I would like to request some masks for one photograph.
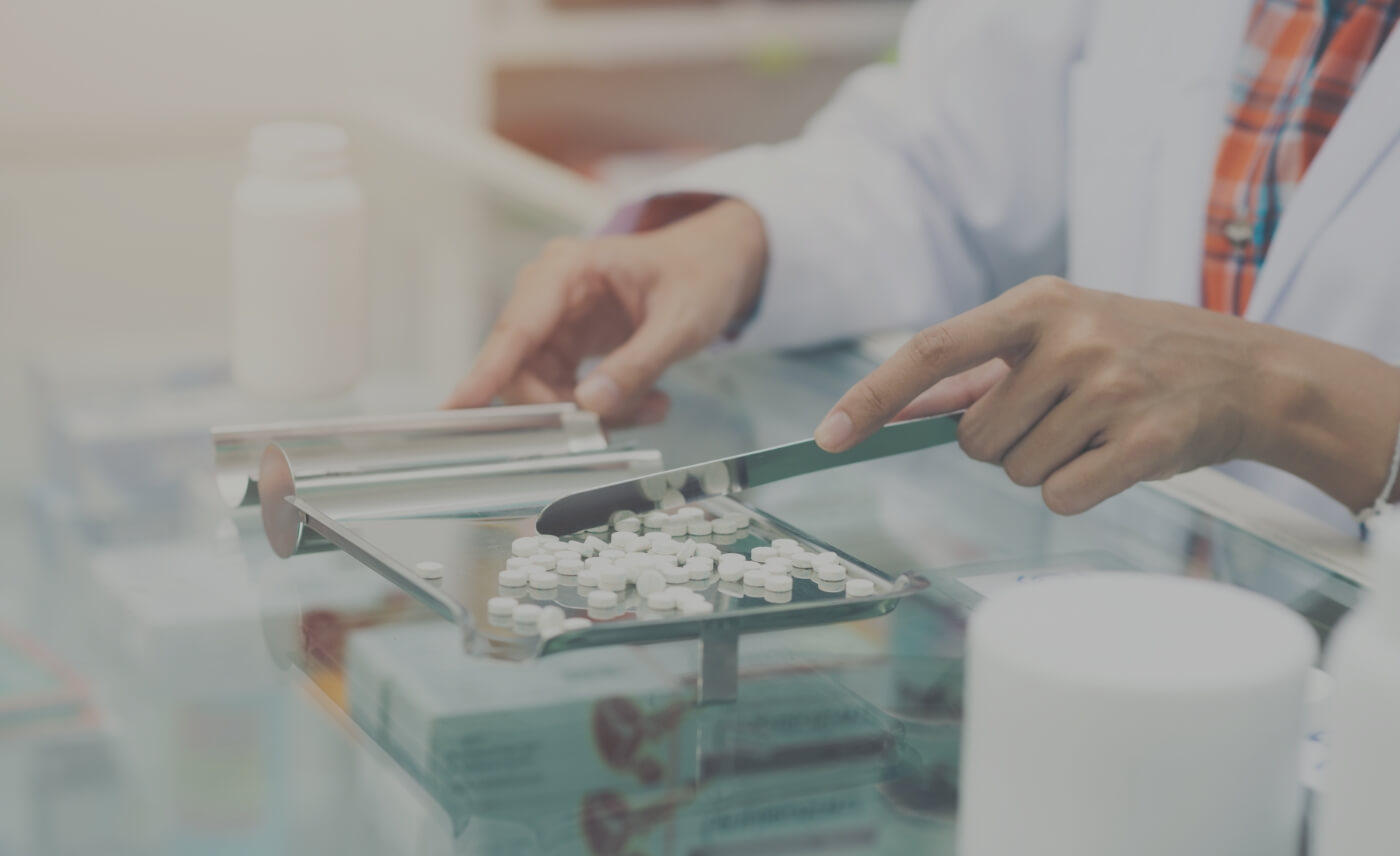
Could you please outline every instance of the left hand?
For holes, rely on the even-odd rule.
[[[1269,442],[1268,409],[1260,401],[1261,348],[1274,328],[1188,306],[1078,288],[1056,277],[1030,280],[976,309],[924,330],[844,395],[815,431],[819,445],[832,452],[850,448],[898,414],[907,417],[967,408],[959,427],[959,444],[972,458],[1001,465],[1015,484],[1041,487],[1045,504],[1060,514],[1078,514],[1137,483],[1240,457],[1255,457]]]

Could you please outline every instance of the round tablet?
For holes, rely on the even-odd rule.
[[[662,591],[667,587],[667,581],[664,575],[656,569],[649,568],[640,572],[637,578],[635,584],[638,593],[644,596],[649,596],[654,593]]]
[[[574,551],[578,553],[581,558],[590,558],[596,554],[596,550],[585,541],[583,542],[572,542],[571,546]]]
[[[706,520],[694,520],[689,522],[687,528],[688,534],[692,536],[708,536],[712,534],[713,530],[712,524]]]
[[[522,568],[514,568],[502,571],[498,575],[498,582],[502,587],[511,588],[517,588],[524,587],[528,581],[528,576],[526,570]]]
[[[741,580],[745,574],[745,570],[742,565],[732,562],[720,564],[718,571],[719,576],[722,581],[733,582]]]
[[[664,541],[653,541],[651,552],[657,555],[678,555],[681,549],[682,545],[672,540]]]
[[[790,575],[792,571],[792,565],[787,559],[781,558],[773,558],[763,563],[764,569],[771,573]]]
[[[556,566],[556,572],[562,575],[573,576],[577,575],[584,567],[583,561],[578,558],[563,557],[558,560]]]
[[[722,554],[718,547],[711,543],[700,543],[697,548],[696,555],[713,560],[717,561],[721,558]]]
[[[826,582],[838,582],[845,579],[847,574],[846,569],[843,565],[832,563],[825,564],[815,569],[815,572],[819,580]]]
[[[592,625],[592,621],[586,618],[580,617],[575,617],[571,618],[567,618],[564,623],[562,629],[566,631],[585,629]]]
[[[415,572],[421,577],[427,579],[437,579],[443,576],[444,567],[442,563],[434,561],[420,561],[414,565]]]
[[[672,518],[665,523],[662,528],[662,532],[669,536],[685,536],[688,530],[688,525],[686,521]]]
[[[764,584],[765,590],[772,592],[791,592],[793,585],[792,579],[785,575],[777,574],[773,574],[768,576]]]
[[[670,518],[669,515],[661,511],[653,511],[646,514],[644,518],[645,527],[649,529],[661,529]]]
[[[618,603],[618,596],[615,591],[598,589],[590,592],[587,599],[589,608],[602,609],[608,609],[616,607]]]
[[[788,555],[788,558],[794,567],[808,569],[814,567],[813,563],[814,555],[804,550],[798,550]]]
[[[599,551],[599,557],[613,561],[621,560],[626,557],[627,553],[623,550],[614,548],[610,548]]]
[[[629,517],[618,521],[614,524],[614,528],[620,532],[635,533],[639,532],[642,527],[642,521],[635,517]]]
[[[702,509],[692,506],[686,506],[675,511],[673,516],[688,521],[704,519],[705,513]]]
[[[511,569],[517,568],[526,569],[528,574],[528,567],[532,565],[530,558],[524,557],[513,556],[507,560],[506,568]]]
[[[683,601],[677,605],[683,615],[696,615],[712,613],[715,610],[713,604],[708,601],[701,598],[696,598]]]
[[[592,533],[604,533],[608,531],[610,527],[608,524],[604,524],[594,527],[589,527],[586,531]]]
[[[780,555],[786,555],[801,549],[796,541],[792,539],[782,538],[772,540],[771,545]]]
[[[657,568],[663,570],[667,567],[673,567],[679,564],[675,555],[662,555],[652,554],[650,558],[652,565]]]
[[[543,590],[547,590],[557,588],[559,581],[559,576],[552,571],[541,570],[537,570],[529,574],[529,583],[530,587]]]
[[[725,518],[721,518],[714,520],[711,524],[713,534],[731,535],[737,533],[737,527],[733,521]]]
[[[761,546],[753,548],[751,552],[751,560],[758,562],[764,562],[778,556],[777,550],[770,546]]]
[[[846,584],[846,593],[848,597],[867,597],[874,594],[874,584],[871,580],[863,579],[849,579]]]
[[[695,554],[699,544],[693,540],[686,540],[678,549],[677,554],[677,560],[682,564],[687,563]]]
[[[636,533],[627,531],[615,531],[610,538],[610,543],[613,547],[626,550],[627,545],[640,538]]]
[[[537,552],[540,546],[540,539],[536,537],[524,537],[515,539],[512,543],[512,553],[517,556],[524,557],[530,556]]]
[[[740,553],[726,552],[720,555],[718,559],[719,563],[724,563],[735,562],[741,564],[748,561],[747,557]]]
[[[613,592],[624,590],[628,584],[628,577],[626,571],[621,568],[613,567],[599,572],[598,588]]]
[[[698,564],[693,560],[683,568],[687,572],[689,580],[708,580],[711,576],[714,570],[707,564]]]
[[[746,514],[742,512],[731,512],[724,515],[723,519],[733,523],[737,529],[747,528],[750,524],[750,517]]]
[[[508,597],[493,597],[488,600],[488,613],[492,615],[503,616],[510,616],[519,602],[516,598]]]
[[[573,548],[578,545],[569,544],[566,548],[553,551],[553,553],[556,563],[566,559],[581,561],[583,557],[579,551]]]
[[[662,611],[666,611],[674,609],[677,605],[675,595],[670,592],[665,590],[653,592],[647,595],[647,606],[653,610]]]
[[[512,617],[515,622],[521,624],[533,624],[538,618],[542,610],[540,606],[532,604],[519,604],[513,608]]]
[[[592,568],[587,568],[578,574],[577,584],[581,588],[586,588],[597,587],[599,584],[599,578],[600,570]]]
[[[672,536],[660,531],[647,532],[643,537],[654,543],[661,541],[672,541]]]
[[[660,570],[665,581],[672,584],[677,584],[685,582],[690,578],[688,569],[678,566],[670,566]]]
[[[599,556],[595,556],[585,560],[585,564],[588,568],[595,569],[599,569],[613,565],[614,561],[610,559]]]
[[[531,557],[530,562],[536,568],[546,570],[553,570],[557,564],[557,560],[553,554],[545,553],[539,553]]]
[[[638,537],[628,543],[625,549],[630,553],[643,553],[648,551],[652,548],[652,543],[649,539]]]
[[[824,564],[827,564],[840,561],[836,553],[829,551],[818,553],[813,556],[813,567],[819,567]]]
[[[542,608],[536,620],[536,624],[543,636],[555,635],[561,631],[566,620],[566,614],[559,606],[550,605]]]
[[[760,569],[746,571],[742,578],[744,585],[761,588],[765,586],[769,574],[765,571]]]
[[[607,543],[601,539],[593,535],[589,535],[583,543],[587,547],[593,550],[595,554],[608,549]]]

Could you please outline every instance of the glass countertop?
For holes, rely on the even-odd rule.
[[[250,401],[228,387],[223,357],[166,344],[151,326],[139,361],[117,337],[82,349],[26,348],[25,397],[0,423],[9,447],[25,450],[0,483],[0,548],[9,560],[0,584],[0,854],[500,854],[504,856],[639,856],[643,854],[953,854],[965,619],[971,608],[998,589],[1084,572],[1146,572],[1215,578],[1263,592],[1300,611],[1323,637],[1357,598],[1346,545],[1311,541],[1302,528],[1251,526],[1267,500],[1203,477],[1164,489],[1142,485],[1078,518],[1053,516],[1031,492],[947,446],[751,490],[744,500],[878,569],[923,573],[931,585],[879,619],[744,637],[737,702],[697,708],[695,643],[589,649],[520,664],[465,656],[459,630],[341,552],[275,559],[252,517],[227,512],[216,495],[208,426],[307,414],[309,410]],[[568,224],[482,187],[456,163],[436,163],[386,143],[374,143],[364,180],[377,207],[375,282],[386,302],[397,287],[425,302],[383,316],[376,374],[334,413],[428,409],[442,396],[440,353],[415,347],[414,324],[435,291],[498,287],[471,300],[492,312],[511,267]],[[215,136],[198,157],[99,159],[60,152],[0,162],[0,190],[10,227],[0,233],[0,258],[24,248],[4,285],[67,288],[84,272],[106,271],[114,282],[224,276],[223,233],[196,231],[186,249],[108,244],[55,216],[55,193],[95,218],[133,215],[112,200],[143,181],[202,230],[222,229],[226,185],[237,177],[237,139]],[[808,436],[829,405],[871,365],[850,347],[793,354],[707,353],[670,372],[662,383],[675,402],[664,424],[613,431],[611,443],[659,449],[673,467]],[[89,254],[81,264],[56,251],[66,243]]]

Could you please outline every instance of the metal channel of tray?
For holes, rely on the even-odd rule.
[[[286,500],[304,526],[401,587],[461,628],[467,653],[519,661],[592,647],[696,639],[702,648],[698,704],[732,701],[738,692],[738,639],[745,634],[859,620],[889,613],[901,599],[928,587],[924,578],[908,573],[893,576],[870,566],[761,511],[729,497],[697,503],[709,516],[742,510],[752,518],[751,526],[735,535],[696,539],[715,543],[723,550],[745,552],[778,538],[792,538],[808,550],[837,552],[850,577],[869,579],[876,585],[876,595],[853,599],[797,572],[790,603],[770,603],[765,593],[714,580],[693,583],[715,606],[714,613],[698,616],[662,615],[649,612],[629,589],[629,602],[608,613],[590,612],[574,580],[564,575],[558,588],[550,592],[499,589],[496,574],[505,567],[513,539],[533,533],[533,515],[483,515],[477,519],[445,518],[338,520],[311,501],[294,495]],[[594,625],[545,638],[506,622],[493,621],[487,609],[488,599],[505,593],[527,602],[561,605],[570,616],[590,617]],[[444,565],[441,580],[423,579],[413,568],[426,560]]]

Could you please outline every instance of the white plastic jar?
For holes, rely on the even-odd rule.
[[[255,127],[249,143],[250,171],[236,189],[233,208],[233,374],[236,384],[254,394],[279,398],[323,399],[345,393],[361,379],[367,366],[367,298],[364,271],[364,204],[362,192],[350,175],[347,136],[336,126],[304,122],[280,122]]]

